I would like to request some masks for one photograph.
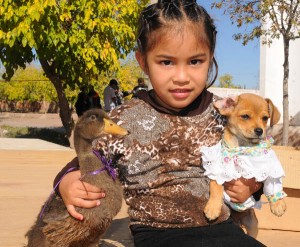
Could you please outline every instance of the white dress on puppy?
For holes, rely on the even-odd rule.
[[[261,141],[257,146],[246,147],[228,148],[226,144],[221,141],[216,145],[209,147],[202,147],[201,149],[203,165],[206,170],[204,174],[221,185],[225,182],[238,179],[242,177],[246,179],[255,178],[256,181],[264,183],[263,191],[269,201],[281,199],[287,195],[283,192],[282,179],[285,175],[283,168],[275,153],[271,148],[273,141],[272,137],[267,137],[265,141]],[[252,207],[259,208],[261,207],[261,203],[256,201],[253,196],[249,198],[243,203],[235,203],[231,202],[229,197],[224,191],[224,201],[233,209],[237,211],[243,211]]]

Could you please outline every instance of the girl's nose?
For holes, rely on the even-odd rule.
[[[185,83],[189,81],[188,76],[188,72],[186,66],[182,65],[177,65],[179,66],[176,66],[175,74],[173,78],[173,81],[177,83]]]

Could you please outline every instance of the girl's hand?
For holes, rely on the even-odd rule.
[[[75,206],[85,208],[90,208],[95,207],[100,205],[100,199],[105,197],[105,193],[97,187],[87,183],[80,181],[81,174],[80,171],[74,171],[65,175],[61,181],[59,185],[59,191],[61,195],[67,209],[70,215],[79,220],[83,220],[83,215],[76,211]]]
[[[261,188],[262,184],[263,183],[257,182],[256,183],[255,178],[249,179],[248,179],[241,178],[237,180],[233,180],[229,182],[224,183],[224,189],[230,198],[232,202],[237,203],[242,203],[246,201],[250,196]]]

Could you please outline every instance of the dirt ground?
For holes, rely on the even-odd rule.
[[[2,125],[6,125],[14,127],[29,127],[48,128],[61,127],[63,126],[61,120],[59,116],[59,114],[45,113],[47,114],[33,113],[18,113],[0,112],[0,126]]]
[[[0,137],[12,137],[17,136],[21,138],[37,138],[54,143],[65,146],[69,147],[73,147],[73,137],[69,138],[65,135],[65,129],[62,124],[59,114],[53,114],[49,113],[45,114],[37,113],[16,113],[0,112]],[[73,117],[77,121],[77,116],[75,113]]]

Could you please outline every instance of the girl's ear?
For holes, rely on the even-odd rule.
[[[137,51],[136,51],[135,55],[137,62],[138,60],[139,65],[145,74],[149,74],[147,72],[146,62],[145,61],[145,57],[141,52]]]

